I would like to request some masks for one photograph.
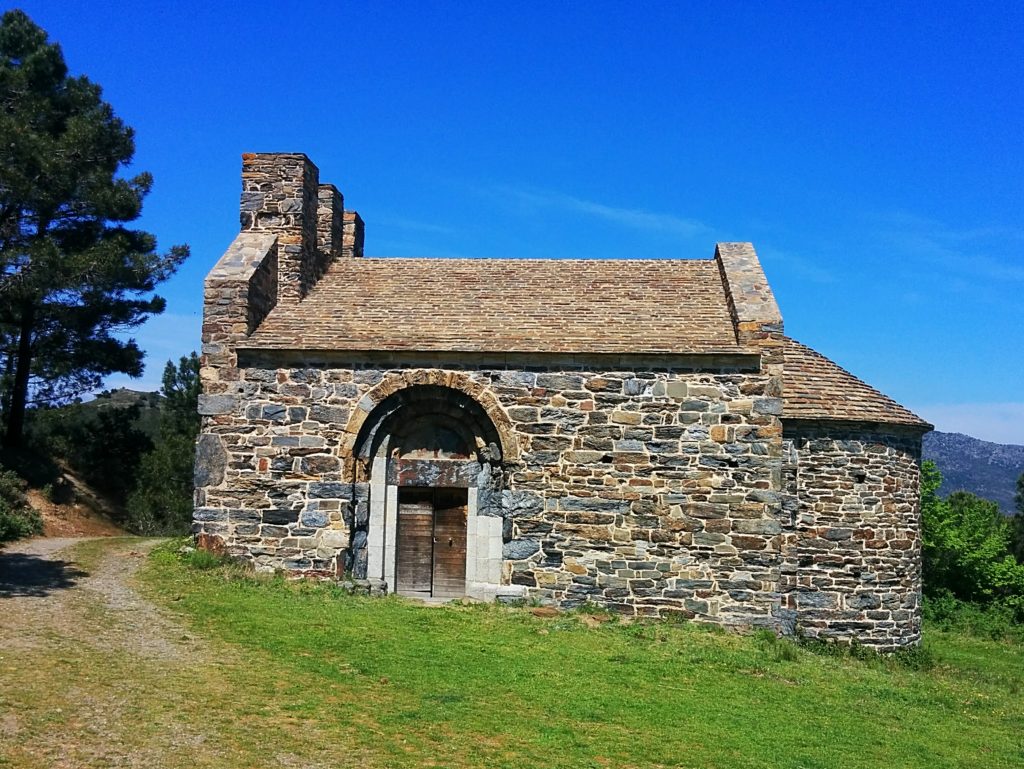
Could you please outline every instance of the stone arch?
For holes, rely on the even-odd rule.
[[[352,498],[356,502],[351,545],[352,571],[356,576],[382,580],[391,589],[407,595],[427,595],[432,598],[460,596],[493,597],[502,586],[502,549],[512,530],[503,502],[509,450],[515,457],[517,448],[508,417],[484,387],[464,376],[430,371],[392,375],[365,395],[347,427],[345,455],[351,466]]]
[[[460,392],[476,403],[488,418],[496,433],[502,458],[505,463],[518,461],[520,451],[511,420],[493,394],[483,385],[463,373],[429,369],[387,373],[382,381],[363,395],[354,408],[345,429],[340,454],[345,458],[347,478],[355,479],[358,459],[361,447],[359,442],[370,417],[385,400],[403,390],[420,386],[432,386],[446,388]]]
[[[502,462],[505,455],[499,430],[479,402],[462,392],[453,388],[427,384],[403,388],[389,395],[377,404],[362,425],[352,445],[351,453],[359,460],[366,460],[375,456],[378,444],[384,435],[394,440],[401,436],[408,437],[409,430],[416,425],[431,421],[438,427],[444,426],[459,433],[469,452],[481,462]]]

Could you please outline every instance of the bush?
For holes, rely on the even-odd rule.
[[[128,498],[127,504],[128,526],[134,532],[147,535],[180,535],[189,532],[193,510],[192,490],[193,474],[194,436],[167,434],[159,441],[154,449],[141,457],[137,486]]]
[[[922,615],[927,625],[936,629],[949,632],[965,632],[970,635],[997,640],[1013,640],[1024,641],[1024,627],[1019,622],[1019,608],[1008,602],[998,602],[987,605],[961,600],[948,591],[942,591],[934,595],[924,595],[922,603]]]
[[[42,533],[43,523],[39,514],[28,505],[25,495],[26,483],[12,471],[0,470],[0,542],[6,542]]]
[[[1001,607],[999,611],[1008,611],[1019,622],[1024,622],[1024,566],[1012,555],[1010,526],[996,504],[964,491],[956,491],[944,499],[936,494],[942,479],[934,464],[926,461],[922,468],[921,488],[922,548],[924,592],[944,605],[948,597],[961,601]]]
[[[103,494],[117,506],[122,507],[134,486],[141,457],[153,448],[153,441],[141,428],[142,410],[140,405],[118,406],[111,404],[93,408],[88,404],[75,404],[61,408],[39,409],[33,412],[28,436],[34,449],[41,454],[61,460],[92,487]]]

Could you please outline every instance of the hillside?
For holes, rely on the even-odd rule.
[[[962,489],[998,503],[1001,509],[1008,514],[1014,512],[1014,491],[1017,478],[1024,472],[1024,446],[987,442],[959,433],[947,433],[935,431],[925,435],[923,443],[923,458],[935,462],[942,474],[944,482],[939,491],[943,495]]]
[[[43,523],[43,537],[89,537],[122,536],[127,532],[112,520],[116,513],[111,504],[81,480],[66,470],[61,478],[67,485],[66,499],[52,499],[40,490],[30,488],[26,494],[28,504],[39,513]]]
[[[94,398],[69,407],[63,407],[67,410],[79,409],[83,414],[95,414],[111,409],[126,409],[135,406],[139,407],[139,415],[135,422],[134,426],[152,439],[155,439],[158,431],[160,401],[162,397],[159,392],[150,392],[138,391],[127,388],[120,388],[96,394]]]

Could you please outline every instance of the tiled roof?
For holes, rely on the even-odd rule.
[[[683,353],[740,352],[722,279],[716,261],[690,259],[644,260],[466,259],[429,258],[339,258],[300,303],[280,303],[242,347],[280,349],[599,353]]]
[[[912,425],[930,429],[931,425],[902,406],[856,377],[819,353],[791,339],[787,339],[784,355],[783,419],[820,419]]]

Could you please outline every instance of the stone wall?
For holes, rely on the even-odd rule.
[[[200,372],[204,392],[200,399],[200,412],[222,395],[234,389],[238,380],[235,348],[238,341],[248,337],[276,304],[278,288],[278,244],[275,234],[243,233],[238,236],[206,279],[204,285],[204,304],[202,360]]]
[[[920,545],[919,491],[920,431],[896,426],[786,420],[785,508],[793,520],[793,537],[786,552],[781,588],[786,595],[784,605],[793,612],[797,631],[806,636],[825,640],[856,641],[883,651],[915,644],[920,640]]]
[[[506,438],[516,444],[518,456],[506,463],[501,505],[507,518],[503,579],[536,597],[569,606],[589,600],[625,613],[649,616],[676,614],[727,624],[777,626],[779,549],[782,530],[779,487],[781,444],[780,405],[767,376],[751,371],[543,370],[501,369],[391,370],[353,365],[342,368],[241,368],[233,403],[221,399],[207,416],[205,461],[225,468],[223,473],[203,476],[217,481],[197,489],[196,531],[225,538],[233,553],[249,558],[261,569],[279,568],[306,575],[332,575],[350,561],[350,537],[365,488],[343,462],[352,445],[353,425],[375,392],[429,381],[466,382],[479,398],[496,401],[507,416]]]
[[[455,387],[483,402],[501,434],[506,458],[499,513],[505,518],[502,580],[537,598],[570,607],[586,601],[638,616],[678,615],[730,625],[761,626],[821,639],[859,642],[886,651],[917,643],[920,637],[919,430],[849,423],[780,420],[771,377],[758,372],[581,368],[531,371],[520,368],[389,369],[359,363],[273,369],[244,362],[229,393],[204,400],[205,419],[197,466],[196,532],[222,538],[232,551],[263,569],[283,569],[297,575],[331,577],[353,567],[366,540],[352,537],[366,524],[368,486],[351,457],[358,428],[386,394],[430,383]]]

